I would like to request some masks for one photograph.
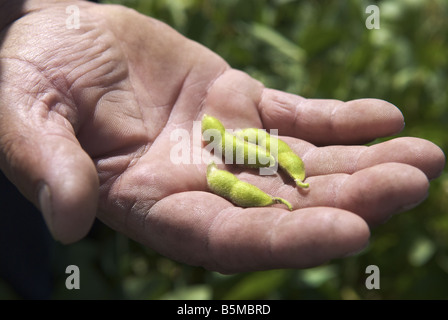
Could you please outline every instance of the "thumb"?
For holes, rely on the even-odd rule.
[[[2,129],[0,133],[0,162],[1,168],[9,179],[16,185],[21,192],[39,208],[53,237],[63,243],[68,243],[76,241],[84,237],[90,229],[96,216],[98,197],[98,176],[94,165],[91,159],[81,147],[72,132],[64,126],[59,127],[51,133],[42,128],[38,129],[28,121],[20,125],[20,130],[6,129],[5,123],[1,124]],[[17,128],[17,122],[12,126]]]

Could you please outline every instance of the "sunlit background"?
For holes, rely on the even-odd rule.
[[[345,100],[369,97],[387,100],[399,107],[405,116],[406,126],[401,135],[429,139],[441,147],[447,155],[448,147],[448,2],[443,0],[362,1],[224,0],[129,0],[106,2],[119,3],[166,22],[184,35],[203,44],[220,55],[233,67],[244,71],[270,87],[312,98],[327,98]],[[356,256],[333,261],[320,267],[304,270],[278,270],[230,275],[223,275],[172,261],[98,224],[88,238],[69,246],[55,245],[53,266],[55,281],[53,299],[345,299],[448,299],[448,174],[446,170],[441,177],[431,183],[429,198],[417,208],[393,217],[387,223],[373,230],[369,247]],[[81,270],[81,289],[69,291],[65,286],[65,266],[75,263]],[[368,290],[364,284],[368,276],[365,272],[368,265],[377,265],[380,270],[380,290]],[[365,23],[369,15],[365,11],[371,3],[380,8],[380,29],[367,29]],[[0,280],[0,298],[15,298],[15,292]]]

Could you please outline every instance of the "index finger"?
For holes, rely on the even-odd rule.
[[[300,96],[272,89],[264,89],[261,100],[258,106],[264,129],[278,129],[280,135],[285,135],[302,139],[317,145],[340,144],[362,144],[380,137],[386,137],[400,132],[404,126],[404,118],[399,109],[386,101],[377,99],[361,99],[344,102],[339,100],[325,99],[307,99]]]

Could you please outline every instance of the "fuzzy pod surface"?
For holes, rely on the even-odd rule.
[[[286,200],[278,197],[274,197],[266,193],[257,187],[249,183],[240,180],[233,174],[225,170],[218,169],[215,163],[211,162],[207,168],[207,184],[212,192],[227,199],[237,206],[244,207],[262,207],[280,203],[288,207],[289,210],[293,210],[291,204]]]
[[[217,118],[204,114],[201,125],[204,140],[209,143],[213,142],[220,146],[221,155],[225,158],[225,164],[237,164],[253,168],[272,167],[276,162],[275,158],[271,155],[269,151],[262,147],[239,138],[225,130],[224,126]],[[209,138],[214,138],[211,142]]]
[[[295,181],[296,185],[302,188],[308,188],[309,184],[303,182],[306,177],[304,164],[301,158],[293,152],[289,145],[280,139],[272,136],[264,130],[255,128],[248,128],[235,132],[235,136],[242,140],[262,146],[277,160],[279,166]]]

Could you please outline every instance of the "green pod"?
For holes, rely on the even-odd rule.
[[[227,171],[218,169],[215,163],[211,162],[207,168],[207,182],[209,187],[212,192],[229,200],[236,205],[242,207],[262,207],[272,205],[277,203],[281,203],[287,206],[289,210],[293,210],[291,204],[287,201],[281,198],[271,196],[252,184],[240,180],[234,175]]]
[[[249,128],[236,132],[235,135],[239,138],[260,145],[266,148],[266,150],[273,154],[277,161],[279,166],[293,178],[297,186],[304,188],[308,188],[309,184],[303,182],[306,176],[304,164],[301,158],[296,154],[292,150],[285,142],[268,134],[266,131],[255,128]],[[275,147],[276,144],[278,153],[272,152],[271,147]]]
[[[275,165],[275,158],[266,149],[259,146],[240,139],[229,133],[225,129],[222,123],[214,117],[204,114],[202,121],[202,135],[208,130],[215,130],[216,132],[212,134],[213,137],[219,139],[216,143],[220,143],[222,154],[226,159],[231,151],[231,155],[232,163],[239,164],[249,167],[254,168],[269,167]]]

